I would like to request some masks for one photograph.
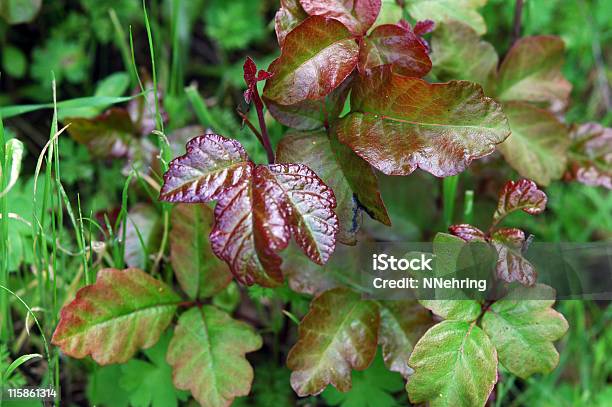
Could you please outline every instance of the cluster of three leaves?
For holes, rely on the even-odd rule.
[[[96,283],[78,290],[75,300],[62,309],[60,321],[51,342],[72,357],[81,358],[90,355],[98,363],[102,365],[127,362],[138,350],[149,348],[156,344],[172,320],[181,302],[181,298],[166,285],[138,269],[104,269],[99,272]],[[172,367],[174,384],[178,389],[189,390],[202,405],[213,406],[228,406],[235,397],[248,395],[253,377],[253,370],[244,355],[262,347],[262,339],[247,324],[232,319],[229,315],[213,306],[205,305],[192,308],[181,314],[169,345],[166,359]]]

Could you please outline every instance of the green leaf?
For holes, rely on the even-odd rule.
[[[571,90],[571,85],[564,77],[561,71],[564,55],[564,44],[561,38],[553,36],[536,36],[522,38],[513,45],[500,66],[497,83],[497,98],[504,101],[544,102],[555,103],[566,106]]]
[[[129,395],[129,399],[131,407],[177,407],[179,400],[186,401],[188,394],[175,388],[172,381],[172,369],[165,359],[170,339],[170,334],[165,334],[153,347],[144,351],[148,361],[137,359],[132,359],[125,364],[121,366],[122,375],[119,383],[121,387],[127,391]]]
[[[551,181],[560,179],[566,167],[567,161],[567,153],[570,142],[566,126],[557,120],[555,116],[546,110],[538,108],[528,104],[519,102],[512,102],[503,104],[503,108],[508,118],[512,132],[511,136],[498,146],[506,161],[522,176],[533,180],[540,185],[547,186]]]
[[[33,359],[41,359],[44,357],[40,354],[27,354],[19,357],[14,360],[8,367],[5,372],[0,372],[3,379],[3,381],[8,381],[15,370],[20,366]]]
[[[476,10],[476,9],[485,5],[487,0],[414,0],[407,3],[407,10],[411,16],[416,20],[425,20],[430,19],[437,23],[447,22],[451,20],[457,20],[470,26],[480,35],[484,34],[487,30],[485,22],[483,18]]]
[[[397,24],[402,19],[403,13],[402,7],[398,4],[396,0],[382,0],[381,4],[381,8],[378,16],[376,20],[373,25],[372,29],[380,25],[391,24]]]
[[[244,355],[259,349],[262,345],[262,339],[247,324],[234,320],[227,314],[212,306],[204,306],[200,308],[193,308],[181,315],[168,349],[167,361],[172,366],[174,383],[177,388],[190,391],[196,400],[202,405],[213,407],[230,405],[235,397],[243,396],[249,393],[253,377],[253,370]]]
[[[28,64],[27,59],[25,55],[19,48],[11,46],[5,46],[2,52],[2,65],[5,72],[10,76],[17,78],[21,78],[25,75],[27,68]]]
[[[341,242],[347,244],[356,244],[356,235],[361,223],[360,213],[362,208],[379,220],[390,223],[378,187],[378,181],[370,166],[345,146],[338,143],[334,136],[328,137],[324,131],[307,133],[290,132],[284,136],[277,148],[277,162],[302,163],[310,168],[333,190],[337,202],[336,213],[339,217],[340,229],[338,237]]]
[[[334,406],[349,407],[394,407],[399,405],[391,393],[400,392],[404,386],[401,376],[386,369],[379,352],[369,367],[362,372],[354,372],[352,377],[353,385],[350,391],[343,393],[332,387],[328,387],[322,394],[323,399],[330,405]]]
[[[158,247],[161,229],[160,216],[156,209],[150,205],[140,203],[133,206],[128,212],[125,239],[125,245],[124,260],[127,266],[146,270],[150,255],[155,253]]]
[[[382,66],[357,82],[351,94],[352,113],[342,119],[338,125],[338,138],[377,169],[388,175],[408,175],[418,167],[440,177],[454,175],[463,171],[473,160],[493,153],[496,144],[501,143],[510,133],[506,118],[498,104],[490,98],[485,97],[480,86],[472,83],[456,81],[439,84],[430,84],[420,79],[402,76],[392,73],[390,66]]]
[[[213,0],[206,3],[206,11],[204,15],[206,26],[206,34],[216,41],[224,50],[234,50],[244,48],[249,44],[264,37],[265,33],[265,27],[261,7],[261,3],[254,1],[239,1]]]
[[[410,378],[407,385],[407,389],[411,403],[422,403],[429,402],[430,407],[473,407],[484,406],[497,380],[497,357],[495,349],[485,332],[473,323],[461,321],[444,321],[430,328],[416,345],[408,363],[414,370],[414,374]]]
[[[385,364],[389,370],[401,373],[407,379],[413,370],[408,366],[408,361],[415,344],[428,328],[432,325],[432,321],[430,313],[420,305],[417,301],[411,300],[403,301],[379,301],[381,323],[380,321],[379,344],[381,345]]]
[[[161,334],[170,323],[176,310],[180,297],[164,284],[138,269],[104,269],[98,272],[96,283],[82,288],[77,293],[76,298],[61,310],[59,323],[53,335],[52,343],[61,348],[64,353],[75,358],[82,358],[89,355],[99,364],[121,363],[130,359],[137,350],[149,348],[157,342]]]
[[[42,0],[0,0],[0,16],[6,20],[10,24],[16,24],[27,23],[33,20],[38,13],[42,5]]]
[[[126,407],[130,405],[129,398],[130,394],[121,386],[116,384],[121,380],[122,372],[122,365],[115,364],[96,369],[90,374],[87,386],[87,397],[90,403],[97,406],[114,407]]]
[[[559,355],[552,342],[561,338],[567,332],[568,324],[563,315],[551,308],[554,303],[555,292],[553,288],[540,284],[532,288],[517,287],[513,290],[503,299],[494,303],[484,316],[482,322],[482,326],[493,342],[497,350],[500,362],[514,374],[522,378],[526,378],[536,373],[549,373],[558,365]]]
[[[360,295],[345,288],[337,288],[326,292],[313,300],[310,310],[300,324],[298,331],[299,337],[297,342],[290,351],[287,360],[287,366],[292,370],[291,383],[293,388],[299,396],[314,395],[321,393],[330,382],[339,390],[345,392],[351,388],[351,369],[364,370],[375,357],[380,319],[378,307],[374,302],[361,299]]]
[[[271,79],[267,80],[264,90],[264,96],[282,105],[291,105],[309,99],[319,99],[329,94],[345,80],[353,71],[357,62],[359,47],[347,28],[338,21],[318,16],[313,16],[308,18],[287,35],[283,46],[281,56],[271,64],[268,70],[274,75]]]
[[[220,260],[213,254],[208,237],[212,228],[214,221],[213,211],[206,204],[178,204],[172,209],[171,220],[172,228],[170,234],[170,260],[176,276],[182,289],[191,298],[211,296],[222,290],[230,283],[232,276],[226,264]]]
[[[483,86],[486,94],[492,94],[491,86],[496,74],[498,62],[498,56],[493,45],[481,39],[477,32],[469,26],[458,21],[448,21],[437,26],[433,34],[431,42],[432,52],[431,57],[433,66],[432,71],[440,81],[457,80],[466,80],[478,83]]]

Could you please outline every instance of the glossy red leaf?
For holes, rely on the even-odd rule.
[[[278,41],[280,46],[283,46],[286,35],[301,22],[308,17],[308,16],[300,4],[299,0],[281,0],[281,7],[277,12],[275,16],[275,29]]]
[[[374,23],[380,11],[381,5],[381,0],[299,0],[303,8],[309,15],[322,16],[335,19],[341,22],[355,35],[359,36],[365,34]]]
[[[413,29],[414,33],[417,35],[422,36],[429,33],[433,31],[435,27],[435,22],[431,20],[427,19],[426,20],[418,21],[415,25]]]
[[[418,167],[440,177],[453,175],[465,170],[472,160],[485,156],[493,152],[496,144],[502,142],[510,133],[506,119],[499,104],[484,95],[481,87],[473,83],[458,81],[440,84],[430,84],[420,79],[407,77],[392,73],[390,67],[384,66],[373,71],[356,84],[351,95],[353,112],[341,120],[338,126],[339,139],[378,170],[390,175],[408,175]]]
[[[333,210],[337,206],[333,192],[314,172],[304,165],[292,164],[254,165],[238,142],[216,135],[204,135],[190,141],[185,155],[172,161],[164,178],[165,182],[160,199],[175,202],[203,202],[218,200],[214,211],[215,223],[210,235],[210,239],[213,252],[228,264],[238,281],[249,285],[255,283],[267,286],[273,286],[282,282],[281,259],[277,252],[286,248],[292,235],[300,248],[311,260],[319,264],[325,263],[335,248],[338,220]]]
[[[569,178],[573,178],[586,185],[595,186],[601,186],[612,190],[612,129],[604,127],[597,123],[585,123],[572,129],[570,134],[572,141],[569,154]]]
[[[247,85],[247,89],[244,93],[245,102],[250,103],[252,98],[253,92],[257,92],[257,82],[269,79],[272,75],[271,73],[264,70],[257,71],[257,67],[254,61],[249,57],[247,57],[243,66],[243,72],[244,80]]]
[[[521,252],[525,241],[525,235],[522,230],[514,228],[504,228],[495,232],[491,237],[491,241],[498,253],[498,258],[496,268],[496,275],[501,280],[511,283],[516,281],[526,286],[532,286],[536,283],[537,274],[534,266],[527,260],[523,257]]]
[[[357,43],[346,27],[339,21],[318,16],[308,18],[287,35],[282,49],[281,56],[270,65],[269,70],[274,76],[267,81],[264,90],[264,97],[283,105],[291,105],[309,99],[319,99],[327,95],[337,87],[351,74],[357,63],[359,48]]]
[[[411,31],[404,28],[398,25],[390,24],[377,26],[367,37],[362,38],[359,57],[359,68],[360,72],[366,72],[373,68],[384,65],[391,65],[393,72],[407,76],[421,77],[426,75],[430,70],[432,65],[427,53],[427,49],[421,42],[419,37]]]
[[[533,181],[525,179],[517,181],[510,181],[506,183],[499,196],[497,208],[493,216],[494,223],[496,223],[513,211],[520,210],[532,215],[542,213],[545,209],[547,201],[547,197],[545,193],[539,189]]]
[[[314,130],[322,128],[330,123],[339,116],[343,108],[353,80],[353,75],[351,75],[328,95],[322,98],[314,100],[305,100],[296,104],[290,105],[282,105],[264,97],[265,102],[269,112],[275,119],[284,125],[299,130]]]
[[[75,358],[82,358],[89,355],[99,364],[122,363],[127,361],[140,349],[145,349],[154,345],[171,321],[181,299],[167,285],[138,269],[119,270],[115,269],[99,270],[95,284],[83,287],[76,293],[76,298],[61,310],[60,321],[53,335],[52,343],[61,348],[63,352]]]
[[[160,199],[171,202],[198,203],[204,203],[218,198],[220,192],[235,185],[248,175],[251,166],[246,152],[239,142],[213,134],[206,135],[194,138],[188,142],[186,154],[173,160],[168,170],[164,175],[164,182],[160,194]]]
[[[486,240],[486,234],[479,229],[469,224],[459,224],[455,225],[451,225],[449,228],[449,232],[453,235],[458,237],[466,241],[481,240]]]

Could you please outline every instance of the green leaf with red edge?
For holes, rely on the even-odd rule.
[[[131,145],[135,139],[137,131],[127,111],[121,108],[112,108],[101,114],[91,119],[85,118],[67,118],[63,120],[65,124],[71,123],[67,130],[70,136],[77,142],[86,146],[92,156],[100,158],[121,158],[127,156]]]
[[[431,19],[437,24],[454,20],[463,22],[471,27],[480,35],[484,34],[487,28],[483,17],[478,13],[477,9],[485,5],[487,0],[413,0],[408,2],[406,10],[416,20],[424,20]]]
[[[374,70],[356,84],[351,95],[353,112],[341,120],[337,128],[339,139],[373,166],[387,175],[408,175],[418,167],[440,177],[453,175],[465,170],[472,160],[485,156],[493,152],[496,144],[502,142],[510,133],[505,116],[497,103],[484,95],[480,86],[469,82],[452,82],[441,84],[430,84],[420,79],[406,77],[392,73],[390,67],[386,66]]]
[[[218,259],[212,251],[208,237],[214,222],[213,210],[205,204],[178,204],[171,210],[171,230],[169,235],[170,251],[170,261],[178,281],[183,290],[190,298],[203,297],[209,297],[224,289],[231,282],[231,274],[226,264]]]
[[[258,350],[262,345],[262,338],[246,323],[234,320],[226,313],[212,306],[207,305],[200,308],[193,308],[181,315],[168,349],[167,360],[173,370],[173,382],[178,389],[189,390],[200,405],[213,407],[230,406],[236,397],[249,395],[253,378],[253,369],[245,357],[246,353]]]
[[[264,98],[268,110],[273,117],[283,125],[300,130],[313,130],[320,129],[327,125],[336,119],[341,113],[350,90],[350,86],[353,80],[353,76],[351,75],[329,94],[322,98],[314,100],[305,100],[292,105],[281,105],[270,99]]]
[[[329,94],[345,80],[353,71],[357,63],[359,48],[354,38],[345,26],[337,20],[316,16],[308,18],[289,33],[285,39],[280,57],[273,62],[268,69],[274,76],[266,82],[264,90],[264,97],[283,105],[291,105],[309,99],[319,99]]]
[[[561,71],[564,57],[564,44],[561,38],[553,36],[534,36],[520,39],[511,48],[500,66],[497,83],[497,98],[503,101],[520,101],[542,103],[559,103],[562,107],[567,104],[571,90],[571,85],[564,77]]]
[[[511,283],[516,281],[526,286],[533,286],[537,278],[537,273],[534,266],[522,256],[522,251],[525,240],[525,235],[522,230],[515,228],[502,228],[492,234],[490,239],[498,254],[498,258],[496,266],[496,274],[498,279]]]
[[[358,36],[364,35],[374,23],[381,9],[381,0],[300,0],[302,7],[309,15],[316,16],[321,16],[335,19],[339,21],[348,28],[353,35]]]
[[[363,370],[369,366],[375,356],[380,319],[378,305],[371,301],[361,299],[360,295],[345,288],[336,288],[324,293],[313,300],[310,310],[298,327],[299,339],[290,351],[287,360],[287,366],[292,370],[291,383],[293,388],[299,396],[316,395],[323,391],[326,386],[331,383],[340,391],[348,391],[351,387],[351,369]]]
[[[286,248],[292,235],[300,248],[311,260],[319,264],[325,263],[335,248],[338,221],[333,209],[337,206],[334,194],[312,170],[301,164],[254,165],[238,142],[217,135],[207,134],[193,139],[187,144],[187,154],[172,161],[164,178],[160,199],[173,202],[202,202],[217,200],[215,211],[215,223],[210,238],[213,252],[228,264],[235,277],[241,282],[248,285],[256,283],[266,286],[273,286],[282,282],[281,259],[278,252]]]
[[[542,213],[546,209],[547,198],[546,194],[538,188],[532,180],[522,179],[518,181],[507,181],[499,196],[497,208],[493,216],[493,221],[495,224],[509,214],[517,210],[521,210],[529,214],[533,215]]]
[[[384,65],[391,65],[393,72],[406,76],[419,77],[423,77],[430,71],[432,64],[429,58],[426,47],[422,44],[418,36],[411,31],[399,25],[391,24],[377,26],[368,36],[361,39],[358,69],[362,72],[367,72],[371,69]]]
[[[568,324],[563,315],[553,309],[555,294],[554,289],[545,285],[539,284],[532,288],[517,287],[501,300],[494,303],[482,318],[482,327],[491,339],[496,348],[502,365],[514,374],[524,379],[536,373],[549,373],[558,365],[559,355],[552,342],[561,338],[567,332]]]
[[[575,179],[583,184],[593,186],[601,186],[612,190],[612,129],[604,127],[597,123],[585,123],[585,124],[574,126],[571,130],[570,135],[572,142],[569,153],[569,168],[566,176],[571,179]]]
[[[483,86],[486,94],[493,94],[492,88],[498,66],[498,56],[493,45],[481,39],[477,32],[469,26],[458,21],[448,21],[437,26],[431,39],[432,52],[431,56],[433,67],[433,72],[440,81],[457,80],[466,80],[478,83]]]
[[[399,372],[406,378],[413,373],[412,369],[408,366],[408,361],[414,346],[424,333],[433,323],[430,313],[415,300],[405,300],[403,301],[380,301],[380,322],[379,343],[382,347],[383,356],[385,364],[389,370]]]
[[[275,30],[279,44],[282,48],[286,35],[305,19],[308,17],[308,16],[300,4],[299,0],[281,0],[281,6],[275,15]]]
[[[170,323],[181,299],[167,285],[138,269],[104,269],[98,272],[96,283],[82,288],[76,293],[76,298],[61,310],[59,323],[53,335],[52,343],[61,348],[64,353],[75,358],[82,358],[89,355],[100,365],[127,362],[139,349],[145,349],[153,346]]]
[[[560,179],[566,167],[568,147],[570,143],[567,127],[562,123],[550,112],[522,102],[503,103],[503,108],[510,124],[512,135],[497,147],[507,162],[522,176],[533,180],[540,185],[547,186],[551,181]]]
[[[337,204],[336,210],[339,220],[339,228],[338,239],[344,244],[356,244],[356,235],[361,223],[361,208],[386,222],[390,222],[378,188],[378,182],[369,164],[364,161],[347,148],[336,141],[334,136],[328,137],[324,131],[309,133],[290,133],[285,135],[279,144],[277,150],[277,161],[282,162],[304,164],[313,170],[334,192]]]
[[[128,212],[125,239],[125,247],[124,258],[125,264],[129,267],[145,269],[148,259],[148,255],[152,253],[157,249],[156,244],[159,240],[161,228],[160,217],[158,213],[153,206],[140,203],[133,206]]]
[[[409,360],[409,366],[414,369],[414,374],[408,379],[407,389],[410,400],[413,404],[428,402],[430,407],[471,407],[484,406],[497,380],[497,354],[494,346],[485,332],[473,322],[457,321],[444,321],[429,329],[416,345]]]

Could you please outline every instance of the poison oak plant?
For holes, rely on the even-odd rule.
[[[524,38],[513,45],[498,69],[498,57],[493,47],[479,38],[485,28],[472,3],[464,2],[463,22],[451,21],[456,5],[441,1],[414,1],[406,8],[413,17],[436,20],[431,47],[422,37],[434,28],[433,21],[376,25],[381,0],[284,0],[274,22],[282,54],[265,70],[259,70],[249,57],[244,64],[245,100],[256,108],[258,127],[242,116],[267,153],[268,164],[255,163],[231,135],[205,134],[190,139],[185,154],[168,163],[159,200],[176,203],[171,215],[170,264],[184,297],[170,285],[137,268],[100,270],[95,284],[82,288],[63,311],[52,341],[68,355],[79,358],[90,356],[99,364],[127,362],[138,350],[152,347],[167,328],[173,331],[166,358],[172,368],[175,387],[188,390],[203,406],[224,406],[249,393],[254,372],[244,355],[262,347],[262,339],[251,327],[211,304],[210,298],[225,288],[233,278],[243,285],[279,286],[285,281],[287,249],[292,238],[306,260],[324,265],[339,244],[355,244],[362,211],[383,224],[391,223],[379,191],[375,170],[391,175],[407,176],[419,168],[441,178],[461,173],[474,161],[499,149],[509,164],[529,180],[509,181],[502,190],[490,227],[485,231],[466,224],[450,226],[451,235],[440,233],[433,239],[437,274],[453,273],[460,251],[469,244],[482,243],[496,254],[493,279],[505,295],[498,301],[457,300],[369,301],[348,287],[306,290],[318,293],[298,328],[298,338],[287,358],[292,387],[299,396],[318,395],[330,384],[342,392],[351,389],[351,372],[369,367],[380,344],[386,367],[405,376],[410,401],[435,406],[484,406],[497,382],[500,364],[519,378],[552,371],[560,358],[552,342],[564,335],[568,322],[553,309],[554,289],[537,283],[537,271],[521,254],[526,241],[523,230],[499,227],[508,214],[520,210],[535,215],[545,210],[547,196],[537,187],[564,176],[594,185],[610,186],[610,131],[593,124],[576,127],[571,134],[559,118],[571,89],[560,73],[563,43],[555,37]],[[274,151],[266,126],[265,107],[278,122],[290,127]],[[319,286],[306,267],[292,269],[304,286]],[[542,300],[525,300],[528,290]],[[261,96],[256,83],[266,81]],[[431,83],[425,78],[451,81]]]

